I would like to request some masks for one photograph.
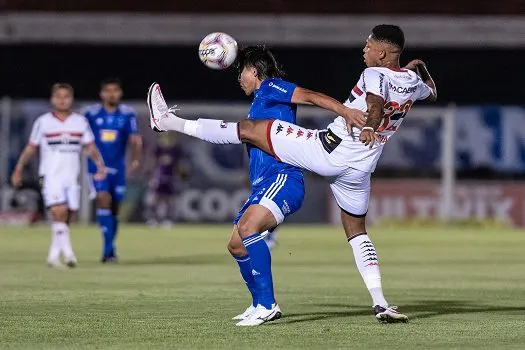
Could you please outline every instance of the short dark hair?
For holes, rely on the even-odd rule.
[[[397,47],[401,50],[403,50],[405,45],[405,38],[404,34],[402,30],[399,26],[395,25],[385,24],[375,26],[372,30],[372,38],[379,41],[387,42]]]
[[[249,46],[245,47],[239,51],[236,63],[236,65],[239,75],[245,67],[253,67],[256,69],[259,79],[262,80],[275,77],[280,78],[286,74],[270,50],[264,45],[256,45],[254,46]]]
[[[109,77],[111,78],[107,78],[101,81],[100,88],[102,89],[108,85],[116,85],[120,88],[122,88],[122,84],[120,79],[115,77]]]
[[[68,83],[60,82],[52,85],[51,90],[51,95],[55,94],[58,90],[63,89],[67,90],[68,91],[74,96],[74,90],[72,86]]]

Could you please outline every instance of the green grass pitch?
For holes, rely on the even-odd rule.
[[[141,226],[122,226],[119,241],[120,264],[106,267],[99,263],[100,238],[96,227],[73,227],[73,244],[80,262],[77,269],[63,271],[50,269],[45,266],[49,235],[47,226],[31,228],[0,228],[0,349],[271,349],[429,349],[480,349],[525,348],[525,232],[499,228],[401,228],[374,227],[369,230],[379,255],[385,293],[390,303],[397,305],[412,318],[409,324],[379,324],[371,315],[371,301],[354,264],[352,253],[340,228],[323,226],[284,226],[278,233],[279,245],[273,252],[273,265],[276,295],[283,312],[282,320],[254,328],[238,328],[230,318],[243,310],[250,303],[236,265],[225,249],[231,226],[178,226],[171,230],[152,229]]]

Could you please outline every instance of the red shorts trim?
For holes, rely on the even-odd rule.
[[[275,158],[276,160],[280,161],[279,157],[276,154],[274,150],[271,138],[271,132],[272,126],[275,120],[271,120],[268,122],[267,129],[267,140],[270,150],[272,154]]]

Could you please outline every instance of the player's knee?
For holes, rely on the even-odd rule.
[[[260,225],[249,220],[241,220],[238,224],[238,229],[239,235],[243,238],[247,237],[251,235],[259,232],[262,230]]]
[[[111,195],[107,192],[100,192],[99,194],[98,192],[96,199],[97,207],[101,209],[111,209],[112,205],[112,200]]]
[[[256,122],[251,120],[245,119],[241,121],[240,121],[238,126],[239,130],[239,136],[240,140],[244,142],[249,142],[254,140],[255,134]]]
[[[58,205],[50,208],[50,212],[52,220],[56,222],[66,222],[68,221],[69,211],[66,205]]]
[[[244,256],[247,254],[246,249],[240,240],[230,240],[227,245],[227,248],[231,255],[236,256]]]

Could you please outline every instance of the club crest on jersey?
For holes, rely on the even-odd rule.
[[[289,126],[287,129],[287,132],[286,136],[288,136],[294,132],[294,129],[293,128]]]
[[[283,126],[280,124],[279,123],[276,129],[276,134],[278,134],[283,131]]]

